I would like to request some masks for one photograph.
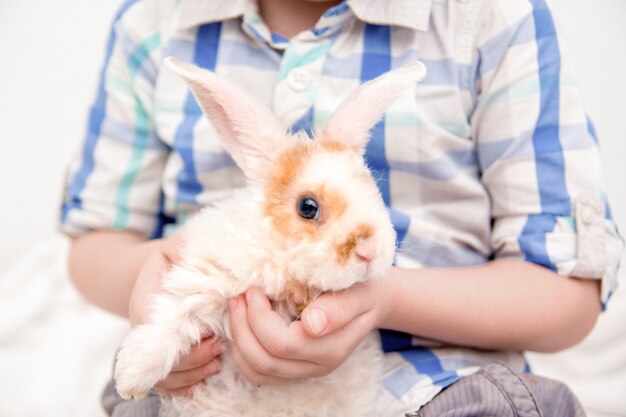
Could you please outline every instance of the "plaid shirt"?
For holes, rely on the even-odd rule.
[[[126,2],[118,13],[107,49],[100,87],[91,112],[83,152],[71,167],[62,210],[62,230],[72,235],[99,228],[130,229],[154,238],[181,223],[199,208],[228,197],[235,188],[245,185],[243,175],[224,151],[185,85],[161,66],[163,57],[170,55],[199,65],[228,78],[264,101],[288,128],[312,132],[321,126],[345,96],[361,83],[408,62],[420,59],[429,69],[428,75],[413,93],[400,96],[373,130],[366,154],[398,233],[399,249],[396,264],[402,267],[455,267],[481,264],[498,257],[520,257],[567,276],[602,279],[602,300],[605,304],[616,284],[616,271],[622,244],[602,190],[598,143],[573,79],[562,57],[560,41],[546,0],[350,0],[328,10],[313,28],[290,39],[271,33],[260,18],[254,1],[144,0]],[[501,359],[518,368],[526,366],[520,353],[506,352],[485,353],[463,348],[442,346],[400,333],[383,331],[383,345],[388,354],[383,382],[391,396],[418,407],[442,389],[488,362]]]

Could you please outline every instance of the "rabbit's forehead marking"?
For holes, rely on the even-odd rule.
[[[284,193],[283,189],[293,183],[297,175],[302,169],[302,167],[311,156],[311,146],[295,146],[282,153],[278,158],[276,162],[273,174],[274,174],[268,188],[269,194],[280,193]]]
[[[372,195],[376,199],[377,188],[358,153],[354,152],[341,143],[326,139],[320,139],[313,141],[301,141],[278,156],[267,184],[264,215],[272,220],[272,224],[281,235],[298,239],[305,238],[312,240],[332,239],[331,247],[336,247],[341,259],[348,259],[359,237],[365,234],[362,227],[350,237],[346,237],[353,224],[368,223],[357,219],[362,216],[362,206],[354,207],[349,203],[353,200],[360,202],[364,195]],[[320,207],[320,214],[318,221],[309,221],[300,217],[296,209],[298,200],[305,197],[310,197],[316,200]]]
[[[320,154],[320,150],[326,151],[330,153],[344,152],[346,148],[343,144],[330,140],[319,140],[321,141],[301,142],[298,145],[286,150],[277,158],[267,189],[268,194],[270,198],[275,197],[283,198],[287,188],[292,186],[296,181],[297,177],[303,175],[306,166],[315,156]],[[319,178],[319,172],[314,175]]]

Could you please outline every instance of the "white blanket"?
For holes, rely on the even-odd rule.
[[[127,323],[86,303],[71,285],[66,273],[67,239],[61,236],[55,236],[36,246],[0,275],[0,416],[13,417],[101,417],[105,415],[99,404],[100,394],[110,375],[114,353],[128,329]],[[558,378],[567,382],[579,396],[591,417],[626,417],[626,298],[623,290],[616,292],[607,313],[602,316],[598,325],[589,338],[580,346],[557,355],[531,355],[532,366],[537,373]]]
[[[84,416],[95,417],[106,416],[99,403],[99,395],[111,373],[112,362],[115,351],[128,329],[127,322],[85,303],[68,280],[66,271],[67,239],[61,236],[56,236],[39,244],[17,261],[0,275],[0,416],[13,417],[72,417]]]

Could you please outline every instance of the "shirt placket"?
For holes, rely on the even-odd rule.
[[[261,18],[256,15],[244,16],[242,24],[243,30],[258,41],[264,43],[266,47],[271,47],[283,53],[277,76],[272,103],[272,111],[281,121],[285,127],[295,132],[301,130],[311,134],[315,129],[313,116],[317,91],[317,85],[323,69],[325,58],[338,32],[350,16],[347,6],[341,5],[329,10],[312,29],[301,33],[289,40],[272,34],[263,22]]]

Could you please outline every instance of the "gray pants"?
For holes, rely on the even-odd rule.
[[[444,390],[418,412],[406,414],[410,417],[481,417],[486,416],[509,417],[582,417],[586,416],[585,412],[577,399],[567,386],[556,381],[526,373],[518,374],[502,363],[493,363],[483,368],[476,373],[456,383]]]
[[[493,363],[447,388],[420,410],[406,415],[408,417],[555,417],[582,417],[587,416],[573,393],[562,383],[530,374],[518,374],[502,363]],[[102,400],[104,408],[111,417],[158,417],[160,399],[158,395],[152,394],[142,401],[125,401],[118,396],[112,380],[106,388]]]

